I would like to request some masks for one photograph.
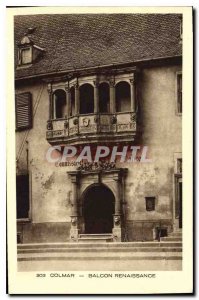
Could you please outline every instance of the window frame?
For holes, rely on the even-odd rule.
[[[146,212],[155,212],[156,208],[156,196],[145,196],[145,208]],[[153,204],[153,208],[151,209],[147,209],[147,201],[151,200],[152,198],[154,202]]]
[[[178,116],[182,116],[183,107],[183,78],[182,71],[177,71],[176,74],[175,79],[176,77],[176,91],[175,95],[176,93],[175,99],[176,97],[176,115]],[[182,90],[181,92],[182,96],[181,94],[182,100],[182,105],[181,103],[182,111],[180,112],[179,113],[178,104],[179,96],[178,81],[178,76],[181,75],[182,77]]]
[[[18,66],[24,66],[31,65],[33,61],[33,53],[32,46],[27,45],[29,46],[24,46],[19,48],[18,51]],[[30,51],[30,62],[24,63],[23,64],[22,54],[23,50],[27,50],[28,48]]]

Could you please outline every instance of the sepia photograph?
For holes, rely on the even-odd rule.
[[[22,275],[35,273],[37,277],[60,277],[71,278],[76,277],[76,271],[83,272],[77,277],[102,278],[155,278],[158,271],[169,274],[169,270],[183,272],[183,260],[188,261],[184,249],[184,237],[187,233],[192,239],[192,218],[188,227],[185,222],[184,195],[184,154],[182,141],[183,133],[182,126],[185,103],[189,97],[192,103],[192,94],[186,91],[183,72],[184,56],[185,39],[189,35],[191,41],[191,32],[186,29],[186,10],[180,9],[147,12],[141,9],[131,12],[119,10],[113,11],[71,12],[69,8],[61,9],[56,13],[46,11],[26,13],[26,9],[22,8],[18,12],[16,8],[13,14],[13,52],[14,92],[9,101],[14,113],[11,128],[14,138],[15,157],[12,158],[13,193],[11,213],[8,217],[8,230],[12,228],[12,244],[16,250],[16,273]],[[192,15],[190,6],[188,13]]]

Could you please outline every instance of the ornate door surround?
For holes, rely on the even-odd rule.
[[[125,202],[124,199],[125,179],[127,174],[128,169],[124,168],[112,168],[114,169],[102,170],[91,170],[87,171],[81,170],[67,172],[70,177],[72,184],[72,192],[71,215],[71,219],[70,240],[74,242],[78,242],[79,234],[84,232],[84,219],[82,213],[83,200],[85,191],[92,185],[103,184],[111,190],[114,195],[115,199],[115,212],[113,216],[113,228],[112,232],[114,241],[119,243],[122,239],[122,226],[124,221],[123,218],[123,206]]]

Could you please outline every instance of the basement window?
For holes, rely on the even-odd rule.
[[[155,197],[145,197],[146,205],[146,211],[154,211],[155,209]]]
[[[165,237],[168,236],[167,229],[168,228],[161,228],[157,227],[156,230],[156,238],[158,241],[161,237]]]

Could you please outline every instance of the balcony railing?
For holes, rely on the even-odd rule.
[[[50,144],[59,144],[63,143],[68,144],[77,144],[103,142],[110,142],[133,141],[137,133],[137,129],[136,112],[121,112],[113,114],[109,113],[97,113],[73,116],[65,119],[55,119],[48,121],[47,126],[46,138]]]

